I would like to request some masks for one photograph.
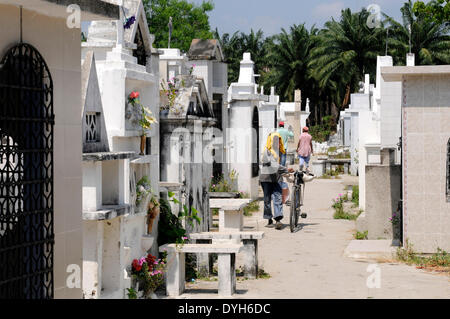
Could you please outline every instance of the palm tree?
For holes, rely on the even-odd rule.
[[[432,20],[424,13],[419,13],[416,17],[413,12],[413,5],[410,0],[401,8],[403,23],[402,25],[390,17],[386,16],[386,21],[390,23],[390,36],[388,41],[389,47],[389,52],[393,57],[395,65],[405,65],[406,55],[409,51],[409,25],[411,28],[411,52],[415,54],[417,65],[425,65],[450,64],[450,25],[445,23],[440,23]]]
[[[229,84],[233,82],[237,82],[239,77],[240,63],[243,57],[243,53],[250,52],[252,59],[255,63],[255,73],[263,72],[267,65],[266,50],[267,45],[266,44],[269,38],[265,39],[261,29],[256,32],[252,29],[250,33],[248,34],[236,32],[231,36],[227,33],[220,36],[217,28],[214,33],[215,38],[219,40],[228,64],[229,72],[228,80]]]
[[[313,83],[309,83],[314,80],[309,77],[307,65],[309,58],[310,52],[314,44],[311,35],[316,35],[317,29],[313,26],[309,32],[304,25],[294,25],[290,27],[290,33],[283,29],[281,33],[273,37],[272,41],[268,45],[267,49],[268,73],[264,82],[268,86],[276,86],[278,94],[282,100],[289,101],[293,101],[294,97],[294,91],[297,89],[312,92]]]
[[[383,40],[384,33],[383,28],[369,28],[367,24],[369,13],[366,9],[356,13],[352,13],[350,9],[341,10],[341,16],[339,21],[332,20],[325,23],[325,28],[320,31],[317,36],[318,46],[311,51],[311,59],[307,66],[312,68],[311,75],[318,81],[319,87],[329,94],[331,94],[331,100],[328,104],[328,107],[335,105],[338,107],[343,108],[349,104],[350,94],[356,92],[359,83],[363,78],[366,73],[374,74],[377,56],[381,54],[383,46]],[[338,115],[338,110],[334,109],[332,113]]]
[[[239,75],[240,65],[240,61],[243,59],[241,54],[243,45],[241,36],[237,30],[233,35],[225,33],[220,36],[217,27],[214,32],[214,36],[219,42],[221,46],[223,53],[225,57],[225,61],[228,65],[228,84],[231,84],[233,82],[237,82]]]

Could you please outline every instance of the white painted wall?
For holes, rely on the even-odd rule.
[[[143,176],[148,176],[155,194],[159,196],[159,125],[155,124],[145,134],[151,138],[151,155],[140,156],[136,161],[128,159],[107,161],[96,163],[85,163],[85,191],[87,195],[85,199],[85,207],[91,207],[93,199],[88,196],[94,192],[90,188],[90,180],[88,176],[95,166],[100,165],[101,169],[97,174],[100,178],[101,188],[96,190],[96,194],[101,193],[101,205],[112,205],[127,204],[131,205],[131,213],[105,221],[85,221],[84,264],[86,275],[82,280],[87,284],[83,288],[86,298],[124,298],[131,283],[127,270],[133,259],[147,255],[147,250],[156,255],[157,223],[153,224],[153,234],[147,234],[146,211],[136,211],[135,206],[135,191],[133,183],[137,183]],[[140,102],[150,109],[159,123],[159,75],[160,60],[156,53],[147,58],[147,65],[138,65],[127,44],[107,47],[95,41],[89,42],[82,49],[103,52],[96,57],[98,75],[109,145],[111,152],[131,152],[140,153],[140,139],[141,131],[139,127],[134,127],[126,118],[127,98],[132,91],[140,92]],[[117,29],[109,24],[103,28],[96,30],[96,36],[101,38],[102,34],[117,34]],[[104,291],[97,289],[92,296],[92,287],[89,283],[93,277]],[[119,42],[123,43],[119,36]]]
[[[82,294],[79,288],[70,289],[66,287],[67,271],[67,266],[73,264],[82,265],[82,224],[81,217],[82,203],[81,140],[81,66],[80,29],[71,29],[67,28],[65,19],[46,16],[42,14],[27,10],[25,5],[23,12],[23,42],[33,45],[42,55],[49,67],[54,85],[54,108],[55,118],[54,143],[54,229],[55,233],[54,268],[54,286],[55,298],[81,298]],[[3,56],[7,50],[19,42],[19,33],[18,29],[20,13],[17,6],[0,4],[0,17],[3,26],[10,26],[0,28],[0,55]]]

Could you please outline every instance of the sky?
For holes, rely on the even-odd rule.
[[[366,7],[371,4],[376,4],[380,6],[381,11],[401,22],[401,14],[400,9],[406,0],[211,0],[215,5],[214,11],[209,12],[210,20],[210,24],[212,29],[218,28],[220,34],[227,33],[233,34],[237,30],[248,34],[251,29],[256,30],[262,29],[265,35],[268,36],[281,32],[281,28],[288,30],[291,25],[304,23],[308,29],[315,24],[318,29],[322,27],[324,23],[332,17],[339,19],[341,10],[345,8],[349,8],[353,11],[359,11],[362,7]],[[190,1],[200,5],[203,0],[190,0]]]

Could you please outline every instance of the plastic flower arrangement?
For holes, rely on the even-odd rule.
[[[135,23],[136,19],[136,18],[134,15],[130,17],[125,19],[124,28],[125,29],[130,29],[133,24]]]
[[[138,290],[143,291],[145,297],[149,297],[154,291],[164,284],[164,275],[166,268],[167,253],[165,251],[161,259],[157,259],[154,255],[149,254],[145,257],[141,257],[140,259],[133,259],[131,267],[131,275],[139,284]]]
[[[142,129],[142,133],[141,134],[142,136],[146,136],[146,130],[150,129],[152,124],[158,123],[155,117],[152,116],[152,114],[151,110],[141,104],[139,99],[140,95],[140,93],[136,91],[129,94],[128,99],[128,103],[129,103],[135,107],[140,107],[140,111],[141,115],[139,121],[139,125],[140,125]]]
[[[150,182],[147,176],[143,176],[138,182],[136,186],[136,206],[139,206],[144,199],[151,194],[153,200],[153,196],[154,197]]]

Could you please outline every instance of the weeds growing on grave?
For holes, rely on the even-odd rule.
[[[345,211],[344,208],[344,202],[348,202],[350,200],[349,199],[346,193],[346,195],[339,194],[339,196],[335,199],[333,199],[333,203],[332,206],[335,210],[335,212],[333,216],[335,220],[336,219],[355,220],[356,220],[362,212],[362,210],[360,210],[357,214],[353,214]]]
[[[271,275],[269,273],[265,272],[265,270],[261,268],[259,268],[258,271],[257,278],[260,279],[267,279],[271,278]]]
[[[429,256],[422,256],[415,252],[411,243],[410,243],[408,239],[406,241],[406,248],[402,247],[398,248],[396,258],[398,261],[403,262],[409,265],[415,265],[417,269],[422,269],[440,272],[447,273],[450,275],[450,253],[447,252],[437,247],[437,252]]]
[[[352,197],[351,201],[354,203],[355,207],[359,207],[359,185],[356,185],[352,186]]]
[[[325,174],[318,178],[323,179],[340,179],[339,174],[339,170],[327,170]]]
[[[368,238],[368,231],[360,232],[358,230],[355,234],[355,239],[358,240],[367,240]]]
[[[232,170],[229,175],[229,180],[225,179],[224,175],[222,174],[216,177],[212,176],[211,182],[209,190],[211,192],[237,192],[237,191],[234,187],[235,184],[236,186],[236,181],[238,177],[238,173],[234,170]]]
[[[253,201],[244,208],[243,211],[244,216],[252,216],[252,212],[258,212],[259,210],[259,202],[257,201]]]

